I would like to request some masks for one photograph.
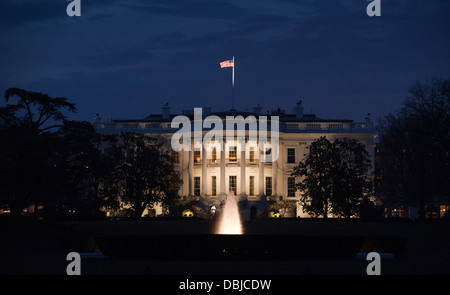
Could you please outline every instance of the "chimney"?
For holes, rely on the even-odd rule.
[[[100,123],[101,121],[101,119],[99,113],[96,113],[95,117],[94,118],[94,123]]]
[[[299,100],[296,105],[295,110],[295,114],[297,119],[302,119],[303,117],[303,108],[301,104],[303,103],[301,102],[303,101]]]
[[[259,116],[261,113],[261,109],[262,109],[260,104],[258,104],[255,108],[254,106],[254,111],[257,116]]]
[[[165,119],[170,119],[170,107],[168,102],[167,102],[163,105],[162,110],[162,118]]]

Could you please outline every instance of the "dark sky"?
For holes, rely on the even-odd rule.
[[[408,87],[416,81],[429,79],[434,76],[450,78],[450,0],[381,0],[381,17],[370,17],[366,15],[367,0],[201,0],[197,1],[177,0],[81,0],[81,17],[70,17],[66,15],[67,0],[0,0],[0,90],[15,87],[66,97],[78,106],[78,113],[70,118],[91,121],[97,111],[105,119],[113,118],[142,117],[149,113],[160,113],[162,104],[169,102],[173,112],[211,105],[213,112],[231,109],[231,69],[220,69],[219,62],[236,56],[236,107],[241,110],[252,110],[258,102],[265,111],[279,107],[291,113],[297,100],[302,99],[306,113],[313,112],[323,118],[363,120],[368,111],[375,118],[397,110],[406,96]]]

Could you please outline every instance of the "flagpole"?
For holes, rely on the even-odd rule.
[[[233,63],[232,78],[232,110],[234,110],[234,80],[235,64],[235,58],[233,55]]]

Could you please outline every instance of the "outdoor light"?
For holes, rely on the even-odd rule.
[[[193,217],[194,215],[194,214],[191,210],[187,209],[182,212],[182,217]]]
[[[280,218],[281,214],[277,212],[271,211],[268,213],[268,217],[271,218]]]

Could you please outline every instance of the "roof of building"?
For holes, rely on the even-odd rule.
[[[209,107],[208,109],[204,109],[202,114],[204,118],[208,116],[217,116],[224,119],[228,116],[243,116],[245,119],[249,116],[254,116],[257,118],[260,116],[278,116],[280,121],[285,122],[344,122],[348,123],[353,122],[353,120],[343,119],[325,119],[317,117],[315,114],[302,114],[300,117],[296,114],[287,114],[282,110],[280,109],[269,111],[265,113],[261,113],[245,111],[234,110],[215,112],[211,112]],[[174,117],[182,115],[187,117],[192,120],[194,117],[194,110],[186,110],[181,113],[175,114],[166,114],[165,117],[162,113],[158,114],[150,114],[143,118],[127,119],[116,119],[112,121],[119,122],[171,122]]]

